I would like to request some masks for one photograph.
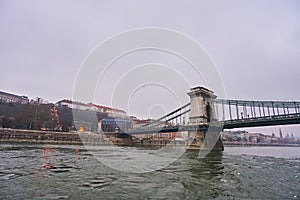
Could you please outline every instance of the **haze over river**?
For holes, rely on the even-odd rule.
[[[221,153],[213,153],[204,158],[198,158],[194,152],[185,153],[173,163],[161,169],[145,173],[132,173],[116,170],[105,165],[93,156],[93,151],[117,159],[123,159],[126,151],[126,159],[142,154],[146,162],[151,162],[151,154],[158,150],[132,147],[108,146],[89,146],[91,147],[69,145],[19,144],[14,143],[8,144],[0,143],[0,199],[7,199],[213,199],[300,199],[300,147],[225,147],[225,151]]]

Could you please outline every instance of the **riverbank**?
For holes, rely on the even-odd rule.
[[[162,141],[142,140],[143,142],[139,139],[132,138],[128,137],[118,137],[118,133],[106,133],[98,134],[91,132],[64,132],[46,131],[30,130],[12,129],[0,128],[0,142],[5,143],[5,142],[14,143],[29,143],[52,144],[89,145],[108,145],[115,144],[113,145],[136,146],[163,146],[169,143],[171,141]]]
[[[0,128],[0,142],[27,143],[55,144],[64,144],[87,145],[85,144],[94,145],[109,145],[113,144],[117,145],[134,146],[156,146],[158,147],[167,145],[173,142],[171,141],[163,140],[163,141],[147,139],[142,140],[131,138],[118,138],[116,133],[111,133],[97,134],[90,132],[64,132],[44,131],[30,130],[12,129]],[[267,143],[231,142],[224,141],[223,143],[225,147],[235,146],[246,147],[253,146],[257,146],[290,147],[300,147],[300,144],[289,144]],[[176,146],[176,142],[172,145]]]
[[[288,144],[272,143],[257,143],[241,142],[229,142],[223,141],[223,143],[225,147],[227,146],[231,147],[230,146],[234,147],[237,146],[243,147],[243,146],[247,147],[252,146],[258,146],[262,147],[264,146],[269,147],[273,147],[271,146],[276,147],[300,147],[300,144]]]
[[[1,130],[0,128],[0,142],[21,142],[40,143],[44,143],[65,144],[74,144],[91,143],[89,144],[97,143],[101,142],[101,138],[98,134],[82,132],[65,132],[43,131],[32,130],[10,129],[6,129],[2,128]]]

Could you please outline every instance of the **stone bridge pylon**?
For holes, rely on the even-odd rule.
[[[207,89],[203,87],[196,87],[191,89],[191,90],[188,94],[190,97],[190,104],[191,102],[190,108],[191,110],[189,114],[189,125],[207,125],[209,128],[205,130],[189,131],[189,149],[194,149],[223,150],[224,148],[220,135],[220,131],[222,131],[222,127],[215,126],[217,123],[217,118],[216,114],[215,107],[211,100],[217,97],[214,92]],[[211,124],[215,128],[210,128]]]

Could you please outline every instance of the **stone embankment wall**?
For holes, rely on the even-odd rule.
[[[60,132],[42,131],[30,130],[8,129],[2,129],[4,128],[0,129],[0,141],[15,142],[30,142],[47,143],[51,142],[52,143],[69,143],[73,144],[92,143],[98,143],[102,140],[100,135],[92,133],[84,133],[70,132],[72,133],[66,132]]]

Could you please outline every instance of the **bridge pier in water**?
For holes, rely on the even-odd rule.
[[[211,91],[203,87],[196,87],[191,89],[191,90],[188,94],[190,97],[190,104],[191,102],[190,109],[191,109],[189,117],[189,124],[194,125],[207,125],[208,129],[205,130],[189,131],[188,138],[191,139],[189,143],[188,149],[213,150],[224,150],[223,142],[220,137],[220,132],[222,129],[221,127],[217,128],[209,128],[209,126],[215,124],[217,120],[214,104],[209,100],[216,99],[217,96]]]

